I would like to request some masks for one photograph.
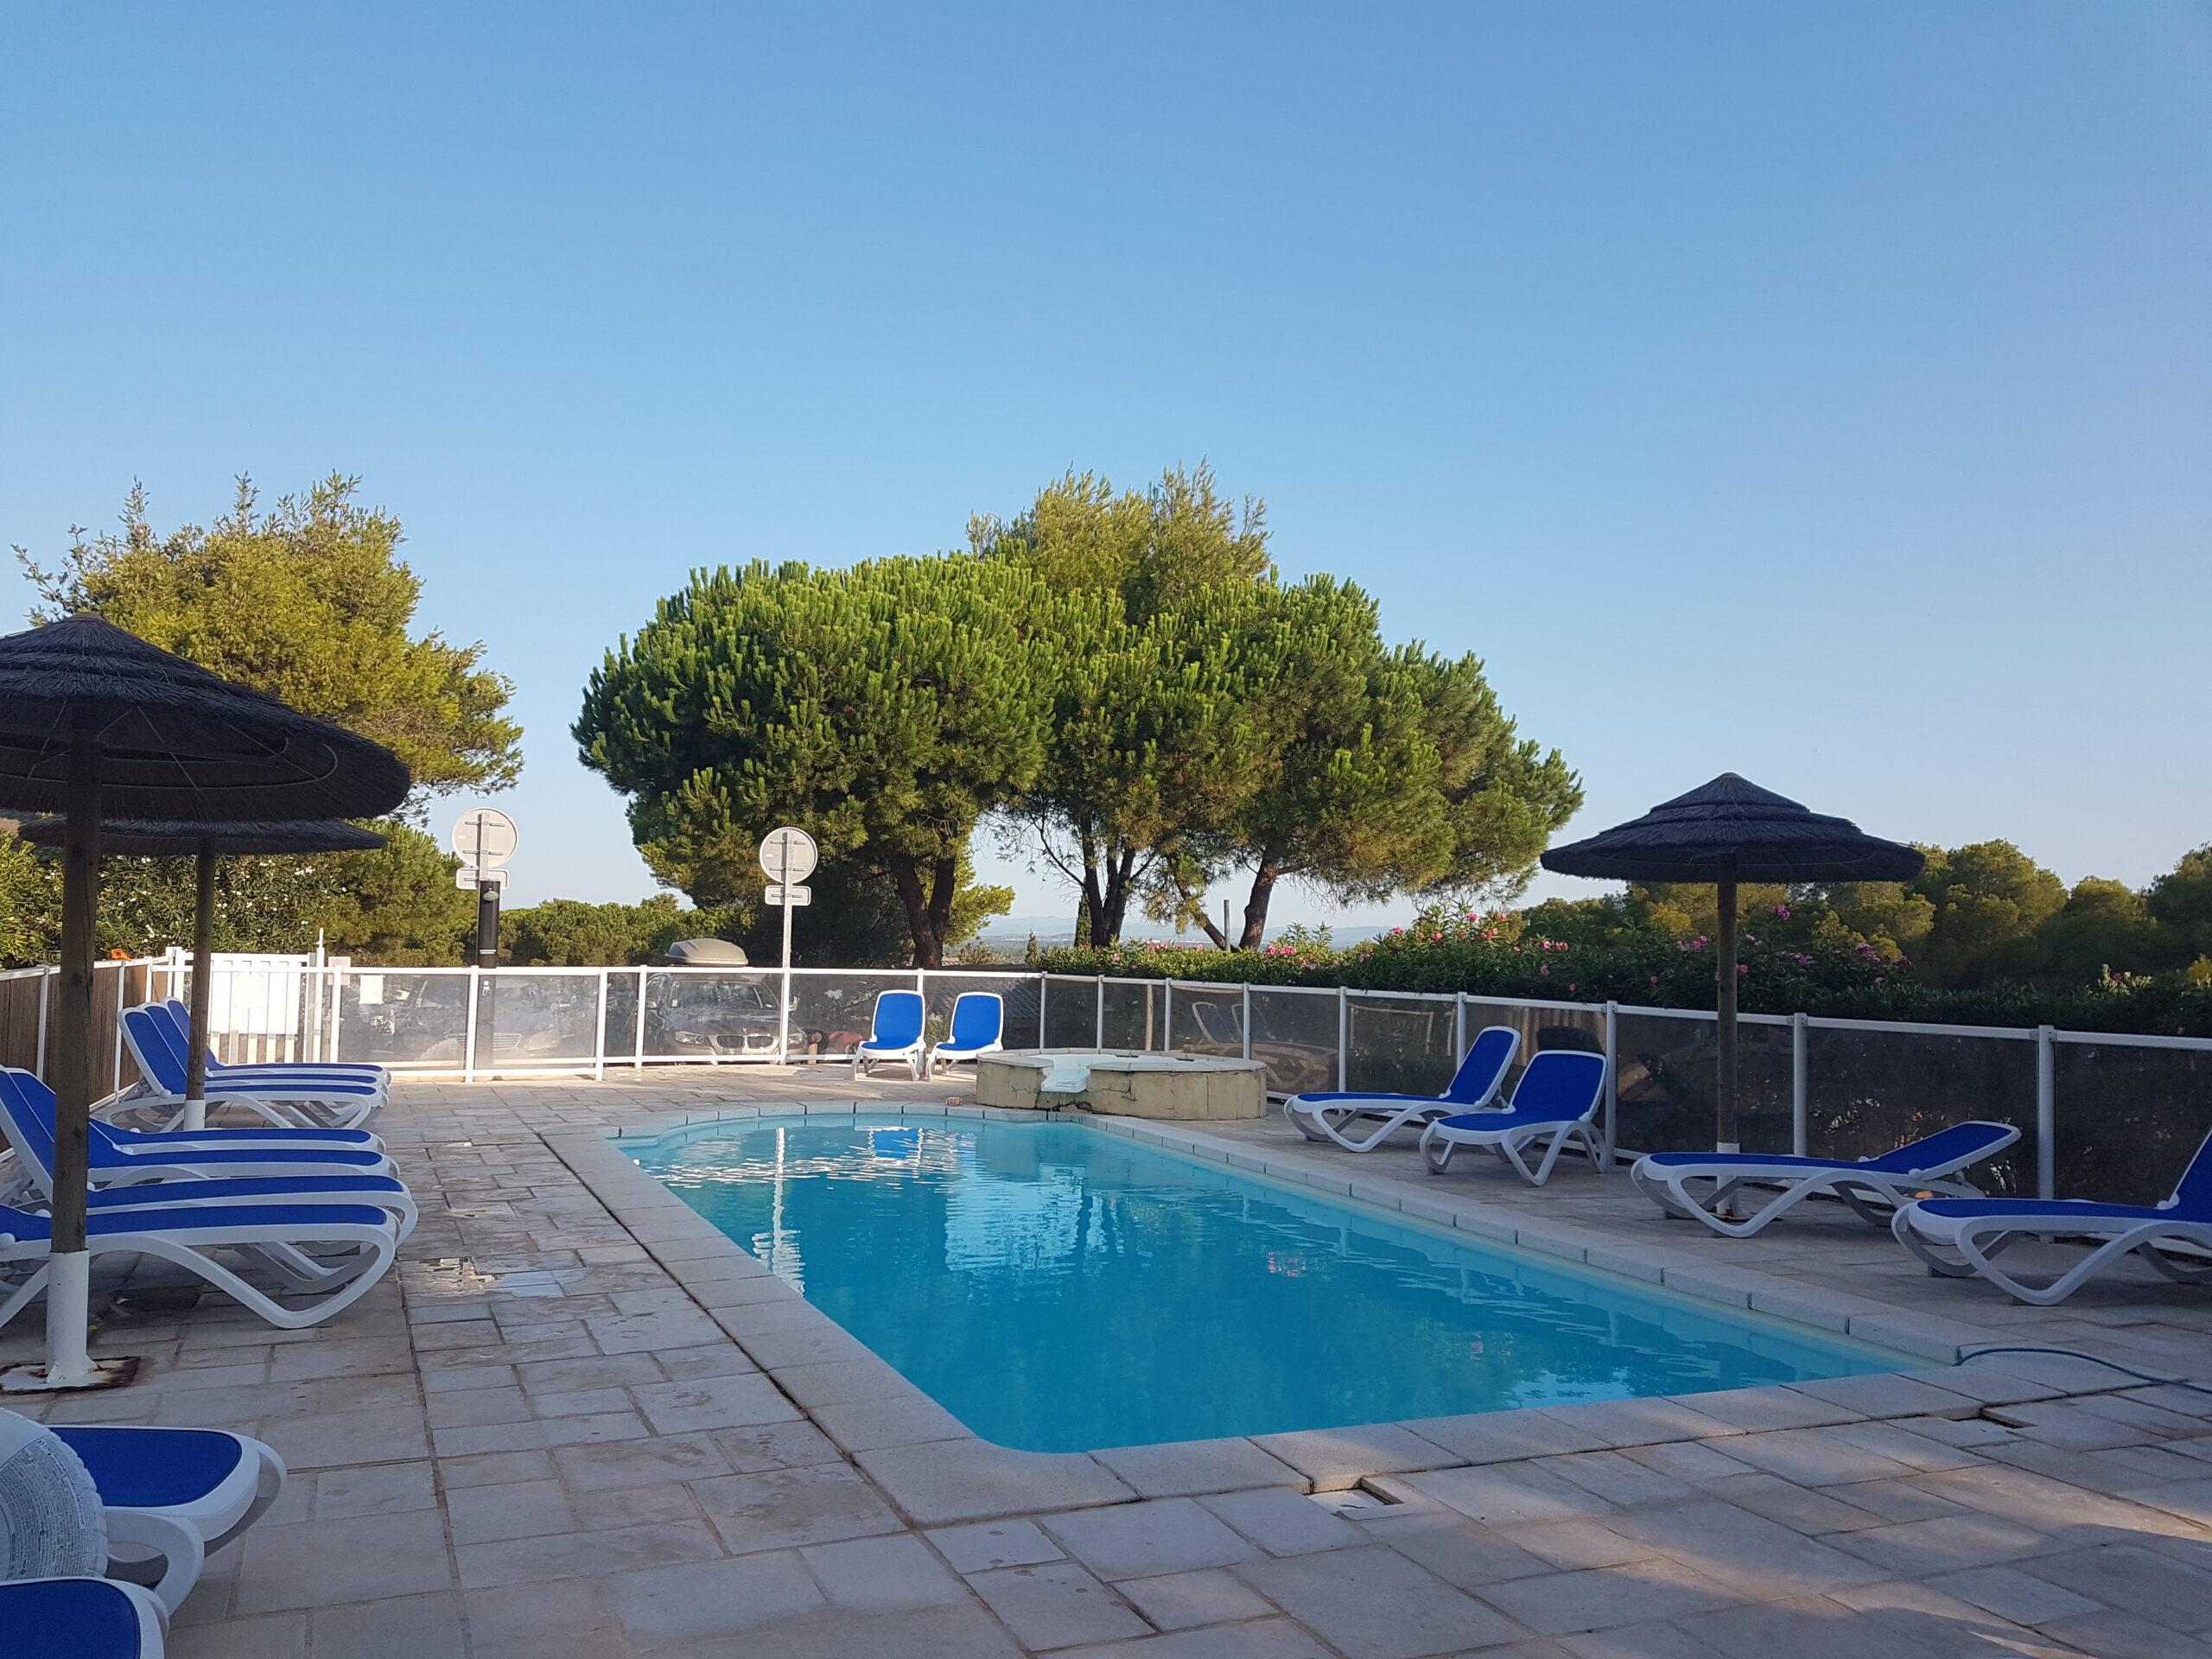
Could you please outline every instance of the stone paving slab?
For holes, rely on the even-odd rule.
[[[243,1541],[219,1551],[174,1625],[170,1650],[188,1659],[406,1654],[411,1659],[699,1659],[742,1646],[782,1655],[1114,1655],[1119,1659],[1389,1659],[1478,1653],[1511,1659],[1621,1659],[1629,1655],[2212,1654],[2212,1396],[2133,1379],[2083,1359],[2011,1353],[1914,1375],[1046,1458],[980,1442],[621,1156],[606,1132],[792,1109],[944,1110],[963,1087],[728,1066],[466,1086],[403,1084],[379,1127],[423,1210],[399,1272],[327,1327],[280,1332],[145,1264],[99,1287],[118,1293],[95,1346],[145,1357],[139,1384],[40,1408],[55,1420],[217,1423],[267,1437],[294,1465],[285,1497]],[[1407,1221],[1509,1243],[1945,1359],[1984,1342],[2066,1346],[2153,1374],[2212,1381],[2212,1298],[2126,1278],[2059,1310],[2018,1310],[1975,1286],[1924,1279],[1872,1229],[1822,1213],[1747,1243],[1689,1236],[1611,1178],[1567,1168],[1541,1193],[1477,1167],[1435,1179],[1401,1151],[1359,1160],[1306,1145],[1279,1119],[1179,1134],[1170,1126],[1099,1126],[1380,1206]],[[0,1357],[35,1347],[35,1328],[0,1337]]]

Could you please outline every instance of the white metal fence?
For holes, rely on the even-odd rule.
[[[1742,1015],[1739,1062],[1740,1139],[1747,1150],[1858,1158],[1969,1117],[2013,1122],[2022,1140],[1979,1179],[1993,1192],[2149,1203],[2164,1198],[2212,1126],[2212,1039],[2056,1030],[1878,1022],[1796,1015]],[[1420,993],[1046,976],[1039,1024],[1045,1046],[1133,1048],[1242,1055],[1262,1062],[1271,1094],[1336,1088],[1440,1093],[1476,1031],[1505,1024],[1521,1032],[1523,1055],[1557,1046],[1604,1052],[1611,1061],[1604,1126],[1615,1147],[1637,1152],[1710,1147],[1713,1121],[1716,1015],[1708,1011]]]
[[[878,992],[916,988],[925,996],[931,1039],[942,1035],[962,989],[996,990],[1006,1001],[1007,1046],[1096,1047],[1248,1056],[1262,1063],[1271,1094],[1342,1088],[1440,1093],[1474,1033],[1491,1023],[1516,1027],[1524,1052],[1578,1047],[1610,1057],[1605,1128],[1616,1147],[1641,1152],[1710,1145],[1715,1065],[1714,1014],[1706,1011],[1428,994],[1039,975],[1033,971],[792,969],[787,1027],[779,969],[650,967],[431,969],[218,963],[216,1050],[224,1058],[371,1060],[422,1077],[480,1077],[588,1074],[662,1064],[843,1063],[866,1035]],[[1997,1191],[2151,1203],[2164,1197],[2212,1125],[2212,1039],[1745,1014],[1739,1049],[1741,1140],[1748,1150],[1861,1156],[1967,1117],[2017,1123],[2023,1138],[1985,1179]],[[0,973],[0,1062],[45,1071],[54,969]],[[100,964],[95,989],[99,1019],[148,997],[186,995],[188,967],[161,959]],[[112,1087],[136,1080],[118,1035],[105,1049]]]

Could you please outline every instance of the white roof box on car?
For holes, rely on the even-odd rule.
[[[721,938],[705,938],[677,941],[668,947],[666,954],[670,961],[678,965],[741,967],[748,965],[748,956],[741,947]]]

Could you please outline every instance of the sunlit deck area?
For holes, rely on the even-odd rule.
[[[188,1307],[134,1281],[93,1344],[148,1361],[131,1387],[50,1403],[49,1419],[219,1425],[265,1438],[293,1471],[279,1509],[212,1560],[171,1634],[175,1655],[621,1659],[632,1655],[1147,1655],[1160,1659],[1402,1658],[1477,1652],[1542,1659],[1721,1655],[2212,1655],[2212,1396],[2051,1355],[2004,1354],[1942,1370],[1961,1346],[2032,1344],[2212,1385],[2212,1306],[2202,1292],[2123,1270],[2054,1310],[2017,1307],[1981,1282],[1930,1280],[1890,1239],[1836,1208],[1734,1242],[1663,1218],[1621,1178],[1572,1167],[1535,1191],[1473,1160],[1432,1179],[1404,1143],[1364,1158],[1306,1145],[1281,1116],[1185,1130],[1255,1166],[1475,1235],[1908,1350],[1929,1370],[1779,1388],[1081,1454],[1002,1452],[907,1391],[874,1388],[875,1363],[811,1306],[766,1299],[718,1236],[607,1146],[603,1135],[747,1109],[944,1108],[971,1084],[731,1066],[610,1073],[606,1081],[398,1085],[379,1126],[423,1212],[397,1275],[323,1327],[276,1331],[213,1294]],[[0,1348],[11,1359],[36,1347],[27,1319]]]

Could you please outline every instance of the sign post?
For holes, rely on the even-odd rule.
[[[475,887],[478,893],[477,965],[488,969],[496,966],[499,904],[505,873],[503,868],[514,853],[518,840],[515,824],[505,813],[493,808],[475,808],[463,813],[453,828],[452,849],[463,861],[463,868],[456,874],[457,885]]]
[[[786,825],[771,831],[761,842],[758,857],[763,874],[770,880],[764,901],[782,909],[782,940],[778,1050],[779,1064],[787,1064],[791,986],[792,910],[810,901],[810,891],[801,884],[818,866],[818,848],[811,836],[803,830]]]

